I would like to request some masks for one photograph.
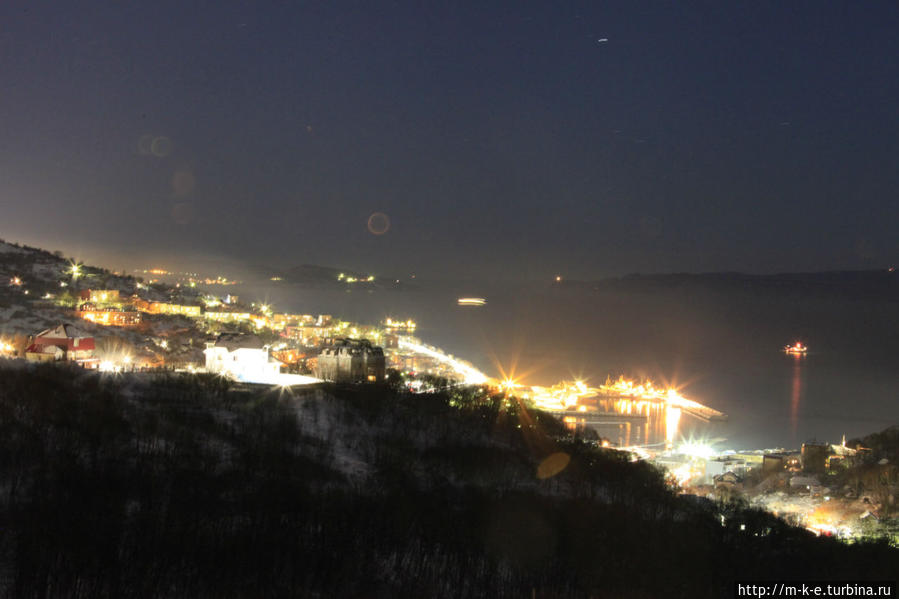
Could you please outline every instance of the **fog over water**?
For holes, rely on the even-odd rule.
[[[412,318],[419,322],[418,337],[470,362],[491,376],[512,375],[529,385],[548,385],[580,377],[595,385],[620,374],[676,384],[686,396],[730,415],[728,422],[704,425],[683,416],[681,432],[727,439],[718,446],[732,448],[795,447],[812,438],[837,443],[844,433],[848,438],[877,431],[899,422],[899,328],[895,302],[772,292],[742,292],[676,287],[653,291],[555,285],[505,286],[423,283],[417,288],[400,290],[326,289],[289,285],[246,286],[233,290],[246,298],[273,302],[277,310],[327,314],[363,322],[377,322],[385,317]],[[781,352],[784,345],[799,340],[811,348],[807,356],[794,357]],[[464,294],[488,299],[483,307],[459,307],[455,301]]]

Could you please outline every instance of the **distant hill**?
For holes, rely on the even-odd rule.
[[[894,425],[882,431],[859,438],[851,439],[848,444],[851,448],[859,445],[871,449],[875,460],[885,459],[894,464],[899,464],[899,425]]]
[[[43,249],[7,242],[0,239],[0,289],[10,287],[12,280],[17,280],[18,291],[29,291],[21,295],[21,299],[32,300],[42,298],[48,294],[52,297],[76,292],[85,289],[117,289],[124,295],[130,295],[140,291],[144,297],[161,300],[169,296],[174,289],[164,285],[140,288],[141,280],[132,276],[115,273],[101,267],[81,263],[73,258],[67,257],[61,252],[52,252]],[[190,289],[178,292],[191,294]]]

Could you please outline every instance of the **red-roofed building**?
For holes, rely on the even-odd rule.
[[[61,360],[74,361],[87,367],[94,368],[99,364],[95,354],[95,340],[70,324],[61,324],[54,328],[43,331],[34,337],[26,349],[26,359],[30,361],[56,361]]]

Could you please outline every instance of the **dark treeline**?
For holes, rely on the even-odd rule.
[[[796,578],[837,579],[894,578],[899,566],[897,552],[881,544],[844,545],[788,526],[767,514],[736,504],[716,504],[673,494],[659,471],[644,463],[631,463],[622,455],[567,437],[557,421],[503,397],[468,388],[411,397],[386,387],[328,388],[298,393],[236,387],[217,377],[164,375],[123,378],[46,365],[37,367],[0,363],[0,590],[8,597],[730,597],[733,579]],[[550,455],[557,468],[537,468]]]

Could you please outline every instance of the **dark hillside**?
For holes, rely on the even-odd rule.
[[[387,388],[329,388],[297,393],[237,388],[216,377],[159,375],[124,379],[53,366],[31,367],[10,361],[0,364],[0,588],[9,597],[730,597],[733,579],[809,577],[839,579],[892,578],[899,569],[899,553],[880,544],[845,545],[791,528],[762,512],[675,496],[655,468],[567,437],[554,419],[475,388],[421,396],[401,395]]]

